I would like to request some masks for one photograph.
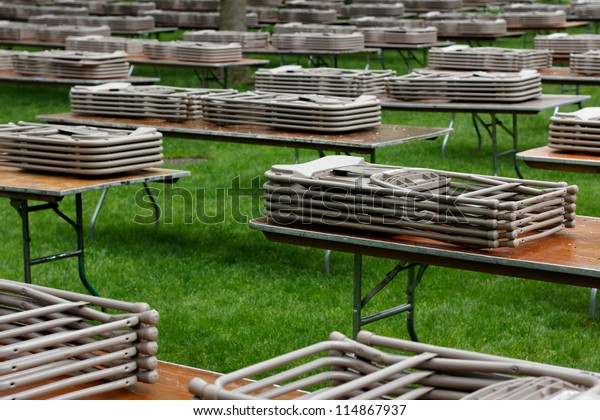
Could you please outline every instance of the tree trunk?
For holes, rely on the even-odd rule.
[[[245,18],[246,10],[246,0],[221,0],[220,5],[220,17],[219,24],[220,22],[219,30],[243,31],[247,30]]]

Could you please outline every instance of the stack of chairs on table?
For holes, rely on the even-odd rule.
[[[132,386],[137,382],[157,383],[158,378],[156,358],[159,314],[146,303],[131,303],[6,280],[0,280],[0,399],[78,399]]]
[[[326,33],[349,34],[357,32],[357,27],[353,25],[338,25],[316,24],[307,24],[299,22],[290,22],[286,23],[279,23],[274,25],[274,34],[309,33]]]
[[[310,9],[322,9],[333,10],[340,14],[344,5],[344,0],[329,0],[325,1],[315,0],[285,0],[285,7],[295,9],[301,8]],[[262,3],[267,4],[268,2],[264,2]],[[281,7],[281,4],[277,5]],[[275,4],[274,2],[271,4]]]
[[[436,11],[457,10],[461,9],[463,6],[463,0],[402,0],[405,7],[405,11],[410,12]]]
[[[313,23],[327,24],[334,23],[337,19],[338,14],[335,10],[325,9],[289,8],[278,9],[277,16],[279,22],[290,22]]]
[[[66,78],[77,79],[121,79],[129,77],[129,65],[126,52],[118,51],[110,53],[102,53],[55,50],[34,52],[22,51],[16,53],[13,59],[15,72],[19,74],[34,77]]]
[[[13,60],[14,52],[9,50],[1,50],[0,53],[0,71],[11,71],[14,69]]]
[[[405,5],[401,2],[375,3],[369,2],[352,2],[354,3],[342,7],[340,15],[351,18],[353,17],[370,16],[395,17],[399,17],[403,15],[405,10]]]
[[[506,20],[508,28],[521,26],[530,27],[548,27],[550,28],[560,26],[566,24],[567,20],[565,11],[560,10],[546,12],[541,11],[514,13],[502,13],[497,16],[500,18]]]
[[[155,85],[143,86],[133,85],[129,83],[108,83],[96,86],[73,86],[69,93],[71,111],[78,114],[91,115],[107,115],[119,117],[156,118],[172,121],[181,121],[202,118],[202,96],[211,93],[227,93],[235,91],[226,89],[186,88]]]
[[[109,26],[112,32],[130,32],[147,31],[155,29],[155,22],[153,17],[144,15],[136,16],[75,16],[53,15],[42,15],[40,16],[33,16],[28,19],[29,23],[34,23],[50,25],[63,25],[86,26]]]
[[[195,31],[188,31],[183,33],[183,40],[190,42],[207,42],[227,44],[230,43],[237,43],[241,45],[243,49],[264,48],[268,48],[270,44],[270,34],[267,32],[254,32],[232,31],[224,31],[209,29],[205,30]]]
[[[0,20],[0,39],[7,40],[20,40],[37,39],[38,35],[38,30],[41,25],[37,25],[20,22],[14,22],[10,21]]]
[[[140,12],[140,16],[154,19],[157,27],[178,27],[199,29],[212,28],[219,28],[220,22],[220,14],[217,12],[205,12],[199,13],[195,11],[157,10],[150,10],[152,11]],[[252,11],[245,14],[245,23],[247,27],[254,27],[258,25],[258,15]]]
[[[272,46],[277,49],[284,50],[301,50],[320,51],[324,50],[333,51],[356,50],[364,48],[364,35],[358,31],[351,34],[329,33],[292,33],[274,34],[271,38]]]
[[[427,25],[436,27],[438,31],[438,38],[444,36],[500,36],[508,33],[507,22],[503,19],[499,19],[495,17],[491,18],[484,18],[478,17],[467,19],[426,19]]]
[[[347,98],[322,95],[300,95],[251,91],[241,93],[209,94],[203,96],[203,117],[206,121],[221,125],[241,124],[262,125],[274,128],[329,133],[341,133],[374,128],[381,125],[381,110],[380,101],[373,95],[364,95],[354,98]]]
[[[0,166],[16,167],[27,170],[86,176],[102,176],[159,166],[163,164],[162,143],[162,134],[152,127],[142,127],[135,130],[121,130],[99,129],[83,126],[65,126],[49,124],[22,123],[0,125]]]
[[[104,14],[109,15],[127,15],[134,16],[138,15],[143,12],[154,10],[156,9],[156,5],[154,2],[146,1],[134,1],[124,2],[119,1],[115,2],[107,2],[104,8]]]
[[[107,25],[97,26],[88,26],[66,25],[58,25],[56,26],[52,26],[40,27],[38,30],[37,38],[43,41],[52,42],[65,42],[66,38],[70,36],[85,36],[89,35],[104,36],[110,36],[111,30]]]
[[[120,51],[124,51],[129,55],[143,55],[144,49],[143,41],[139,39],[120,37],[116,37],[97,35],[89,35],[85,36],[68,36],[65,40],[65,51],[72,51],[106,52]]]
[[[570,71],[578,74],[595,75],[600,74],[600,50],[592,50],[582,53],[570,53],[569,63]]]
[[[541,75],[535,70],[524,70],[517,72],[470,72],[419,70],[402,76],[392,77],[388,80],[388,94],[391,98],[408,101],[423,100],[466,101],[479,102],[521,102],[539,97],[542,93],[541,84]]]
[[[304,68],[298,65],[287,65],[271,69],[259,69],[254,74],[256,90],[273,92],[315,94],[355,97],[366,94],[372,94],[385,93],[388,78],[397,74],[392,70],[359,70],[335,68]]]
[[[548,146],[554,149],[568,151],[595,154],[600,153],[600,108],[596,107],[589,107],[573,112],[556,112],[550,119],[549,135]]]
[[[517,72],[526,69],[539,69],[552,67],[552,52],[549,50],[544,50],[540,49],[536,50],[492,47],[472,47],[465,45],[453,45],[445,47],[435,47],[430,49],[429,54],[429,67],[437,69],[456,69],[477,70]]]
[[[554,33],[549,35],[537,35],[534,39],[534,49],[547,49],[552,50],[554,54],[560,54],[583,53],[592,50],[596,50],[600,49],[600,35],[594,34],[580,34]]]
[[[216,0],[154,0],[153,3],[155,3],[157,9],[171,10],[190,11],[210,11],[214,12],[218,10],[220,1]]]
[[[421,28],[425,27],[425,23],[424,19],[400,19],[392,17],[361,16],[363,17],[349,18],[349,24],[361,28],[367,27],[370,28],[393,27],[416,28]]]
[[[211,384],[200,378],[193,378],[188,385],[196,399],[213,400],[263,400],[274,399],[329,400],[355,399],[366,400],[429,400],[587,400],[600,398],[600,377],[592,372],[475,352],[437,346],[378,335],[361,330],[354,341],[334,331],[327,340],[278,356],[224,375]],[[238,387],[234,382],[247,378],[254,380]]]
[[[550,182],[461,173],[423,168],[412,168],[365,163],[363,158],[346,156],[329,156],[310,162],[293,165],[274,165],[265,174],[264,195],[265,215],[276,224],[307,224],[326,225],[350,231],[413,236],[474,248],[516,247],[526,242],[540,239],[564,229],[575,227],[575,206],[577,186],[561,182]]]
[[[580,19],[584,20],[589,19],[596,19],[600,18],[600,3],[594,1],[586,0],[573,0],[569,2],[567,12],[571,19]]]
[[[365,44],[426,44],[438,42],[438,31],[436,27],[432,26],[415,28],[413,27],[363,27],[359,29],[365,35]]]
[[[195,62],[218,63],[240,61],[242,58],[242,46],[238,43],[226,43],[176,41],[171,41],[161,42],[157,40],[145,40],[143,47],[143,52],[146,57],[157,59],[174,59],[184,61]]]

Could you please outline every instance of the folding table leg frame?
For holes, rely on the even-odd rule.
[[[208,88],[208,84],[210,80],[217,82],[220,86],[226,89],[228,86],[228,68],[223,66],[223,76],[219,77],[215,72],[209,69],[203,69],[199,71],[195,69],[194,72],[200,82],[201,88]]]
[[[98,216],[105,199],[108,192],[108,188],[102,190],[102,192],[94,210],[90,223],[90,237],[93,241],[95,237],[95,227]],[[160,207],[157,202],[155,197],[148,185],[147,182],[142,182],[147,195],[150,199],[152,205],[154,209],[155,219],[154,223],[157,228],[160,226],[160,222],[161,212]]]
[[[515,171],[520,178],[524,178],[518,166],[518,162],[516,158],[516,154],[518,150],[517,118],[517,114],[513,113],[512,116],[512,129],[508,127],[497,117],[495,113],[490,113],[490,122],[485,122],[479,113],[472,113],[472,121],[478,137],[479,146],[481,146],[482,138],[479,126],[481,126],[488,134],[492,142],[493,152],[493,163],[494,175],[498,175],[498,158],[512,154],[513,156],[513,163]],[[512,137],[513,143],[513,148],[502,152],[498,152],[497,142],[498,134],[498,127],[502,129]]]
[[[94,296],[100,296],[92,285],[87,279],[85,270],[84,249],[84,240],[82,206],[82,200],[81,193],[75,194],[76,208],[76,216],[74,220],[68,216],[59,209],[59,202],[62,198],[52,201],[48,201],[48,197],[39,196],[17,197],[11,198],[11,205],[18,211],[22,221],[23,252],[24,266],[24,275],[26,283],[31,283],[31,266],[67,258],[77,257],[79,274],[80,279],[85,288]],[[29,222],[29,214],[38,211],[47,210],[50,209],[64,220],[75,229],[77,238],[77,248],[73,250],[36,258],[31,258],[30,242],[31,242]],[[30,206],[28,200],[45,201],[45,204]]]
[[[412,263],[401,261],[374,287],[363,297],[362,290],[362,254],[357,254],[354,254],[354,290],[353,294],[354,298],[353,313],[353,337],[356,338],[362,326],[400,313],[407,312],[407,330],[412,341],[419,341],[414,326],[415,296],[415,292],[428,265]],[[395,279],[398,274],[407,271],[406,303],[374,313],[370,315],[363,316],[362,312],[373,297],[374,297]]]

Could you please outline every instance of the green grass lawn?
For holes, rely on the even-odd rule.
[[[164,138],[164,149],[168,160],[164,167],[189,170],[193,174],[171,187],[155,184],[164,218],[160,228],[138,221],[148,214],[148,208],[138,206],[134,198],[140,186],[121,187],[110,191],[97,223],[95,240],[86,239],[87,271],[89,279],[104,296],[130,301],[146,301],[161,314],[158,358],[224,373],[324,339],[335,329],[350,336],[352,324],[352,254],[332,253],[330,276],[323,272],[323,251],[269,242],[261,233],[248,228],[247,220],[260,214],[260,188],[264,172],[276,163],[293,163],[293,149]],[[597,349],[600,326],[589,316],[589,289],[434,267],[430,267],[417,291],[416,330],[423,342],[591,370],[600,371],[600,353]],[[491,143],[485,141],[479,149],[469,114],[458,114],[445,159],[441,158],[441,140],[417,142],[378,150],[378,163],[492,174]],[[68,88],[4,85],[0,87],[0,122],[33,121],[38,114],[69,111]],[[22,280],[21,224],[18,216],[7,200],[0,200],[0,255],[0,278]],[[74,246],[74,238],[67,225],[51,214],[32,214],[33,255],[53,252]],[[600,217],[597,176],[528,169],[520,166],[526,178],[569,182],[580,186],[577,214]],[[73,259],[33,267],[33,280],[38,284],[84,292]],[[519,117],[519,138],[521,151],[546,144],[550,110],[537,115]],[[384,123],[443,127],[449,125],[449,114],[384,111]],[[375,284],[394,266],[394,261],[366,257],[364,266],[366,287]],[[408,338],[403,314],[371,325],[366,328],[382,335]],[[191,71],[161,69],[162,85],[195,86],[199,84]],[[404,295],[404,281],[402,277],[375,302],[374,309],[396,304]],[[233,72],[234,86],[244,90],[252,86],[248,71]],[[85,219],[89,221],[99,192],[84,194]],[[385,65],[404,74],[403,63],[395,53],[387,51]],[[515,176],[510,157],[500,159],[500,175]],[[582,87],[581,93],[593,96],[584,106],[598,106],[598,88]],[[364,58],[341,60],[343,67],[364,67]],[[307,161],[319,157],[316,152],[300,151],[300,160]],[[502,40],[502,46],[522,47],[521,39]],[[61,205],[69,213],[75,208],[70,196]],[[138,68],[136,75],[155,75],[151,68]],[[234,194],[237,187],[253,192],[251,196]],[[511,140],[502,136],[499,148],[508,148]],[[559,92],[556,86],[543,87],[546,93]],[[273,67],[280,62],[272,56]]]

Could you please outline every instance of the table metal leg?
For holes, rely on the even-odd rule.
[[[407,328],[410,338],[415,341],[419,341],[414,326],[415,294],[416,289],[420,283],[423,275],[428,266],[426,265],[410,263],[403,261],[399,262],[386,276],[363,297],[362,292],[362,254],[354,254],[354,281],[353,304],[353,337],[356,337],[362,326],[400,313],[407,312]],[[407,302],[363,317],[362,312],[372,298],[374,297],[393,281],[400,272],[407,271],[407,283],[406,294]]]
[[[590,292],[590,315],[592,320],[595,321],[596,319],[597,297],[597,290],[596,288],[592,288]]]
[[[498,158],[508,155],[512,155],[514,168],[519,177],[523,178],[517,163],[516,154],[518,151],[517,115],[518,114],[512,114],[512,128],[507,127],[496,115],[495,113],[490,113],[490,122],[485,122],[479,114],[473,112],[472,117],[473,122],[478,138],[480,147],[482,138],[479,126],[481,126],[487,133],[492,143],[493,153],[493,165],[494,175],[498,175]],[[510,135],[513,141],[512,148],[498,153],[497,143],[498,133],[498,128],[500,128]]]
[[[95,226],[101,209],[104,202],[109,189],[103,189],[100,197],[97,203],[91,218],[90,223],[90,236],[91,240],[95,240]],[[155,224],[157,228],[160,226],[161,209],[157,202],[155,197],[147,182],[142,182],[147,195],[150,197],[150,200],[154,209],[155,219]]]
[[[32,206],[30,206],[27,199],[11,199],[11,205],[18,211],[22,221],[23,252],[24,268],[24,277],[26,283],[32,283],[31,266],[35,265],[73,257],[78,257],[78,269],[81,282],[92,295],[98,296],[99,294],[87,279],[85,271],[84,248],[84,237],[82,207],[82,199],[81,194],[75,194],[76,206],[76,216],[75,221],[60,210],[58,201]],[[30,248],[31,242],[29,216],[30,213],[50,209],[64,220],[75,229],[77,237],[77,248],[73,250],[31,259],[31,252]]]
[[[449,131],[449,132],[445,134],[444,139],[442,143],[442,157],[444,160],[446,153],[446,149],[449,138],[451,131]],[[452,130],[455,120],[455,113],[451,113],[451,119],[448,128]]]

